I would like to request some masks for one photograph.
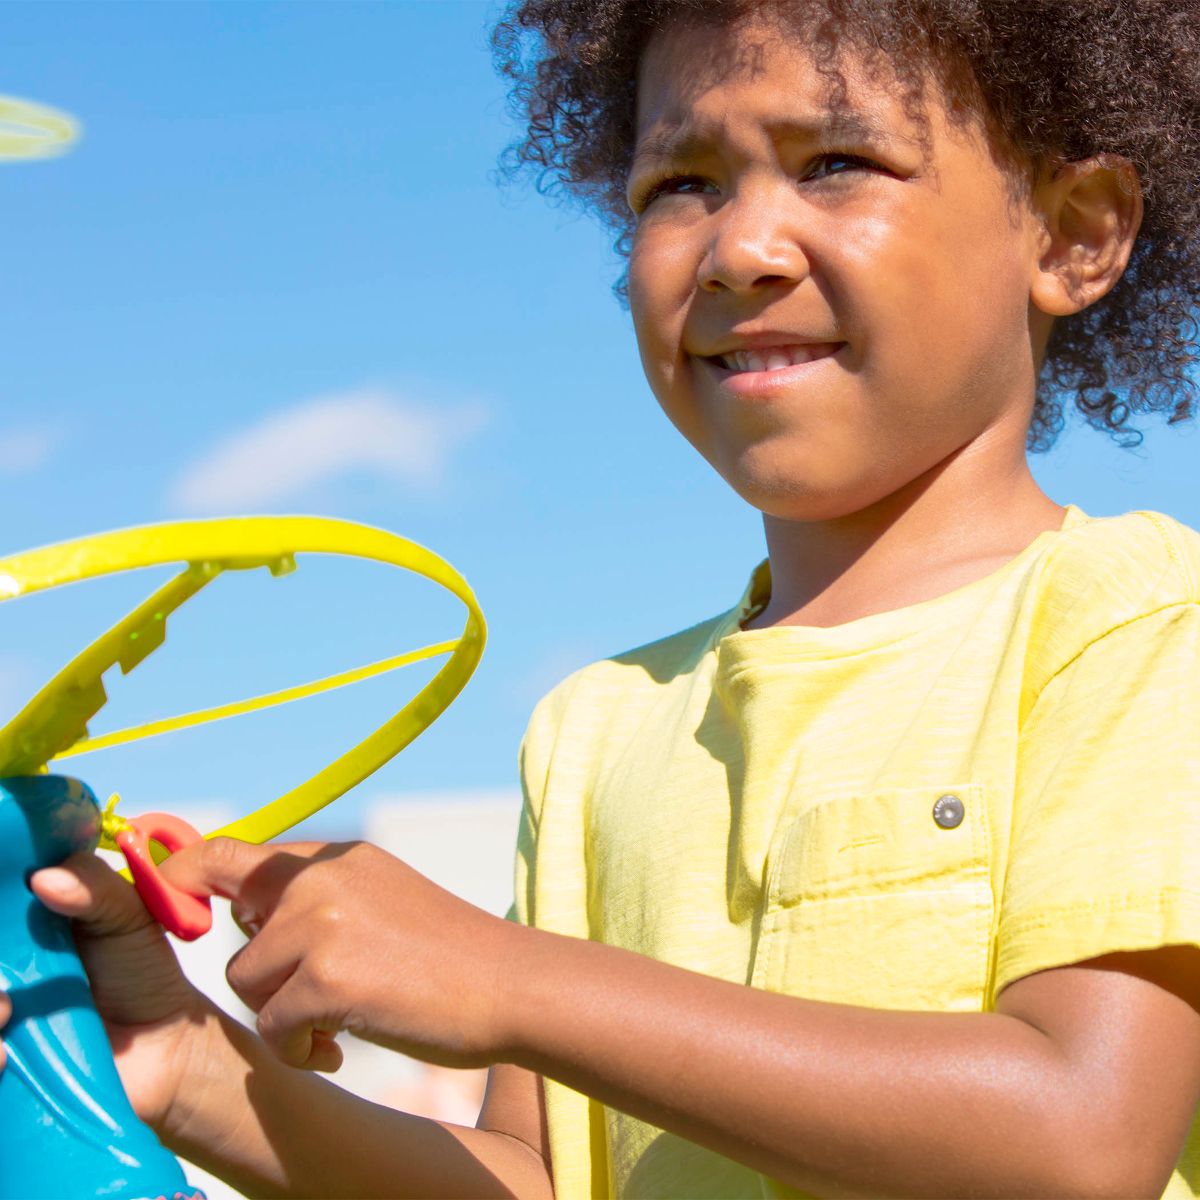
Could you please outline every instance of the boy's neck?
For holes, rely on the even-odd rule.
[[[1019,502],[996,506],[986,518],[977,504],[936,524],[912,508],[873,535],[861,529],[840,535],[816,523],[786,522],[764,515],[773,590],[766,607],[743,625],[743,630],[792,625],[830,627],[938,597],[991,574],[1026,548],[1042,531],[1061,529],[1067,511],[1034,486]]]

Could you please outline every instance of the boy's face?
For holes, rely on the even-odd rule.
[[[923,166],[917,128],[904,116],[899,88],[869,83],[853,57],[843,62],[849,104],[881,126],[887,136],[847,135],[812,141],[793,126],[823,116],[826,85],[797,37],[756,20],[725,31],[674,25],[655,35],[644,54],[638,84],[638,146],[627,193],[638,217],[628,270],[631,308],[647,379],[669,419],[742,497],[768,515],[799,522],[835,519],[877,503],[961,449],[989,450],[1006,472],[1022,469],[1038,363],[1053,320],[1030,303],[1030,271],[1038,256],[1034,225],[1023,216],[1014,224],[1004,178],[981,138],[948,129],[940,99],[927,91],[933,159]],[[842,343],[813,361],[767,371],[801,343]],[[690,143],[679,152],[651,145],[683,132]],[[767,358],[729,357],[756,348]],[[863,156],[875,166],[845,160],[844,154]]]

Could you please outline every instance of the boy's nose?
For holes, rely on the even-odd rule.
[[[712,294],[724,290],[747,292],[766,285],[799,283],[809,272],[809,263],[800,241],[800,233],[791,207],[772,200],[759,193],[757,197],[729,201],[713,214],[710,238],[698,267],[697,286]]]

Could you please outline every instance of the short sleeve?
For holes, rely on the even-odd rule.
[[[994,997],[1006,984],[1031,973],[1112,952],[1200,942],[1200,604],[1190,601],[1169,605],[1125,623],[1092,642],[1044,686],[1020,733],[1009,860],[1000,896]]]
[[[548,784],[550,765],[558,737],[567,690],[576,677],[571,675],[539,700],[533,710],[520,744],[518,764],[522,795],[522,809],[519,821],[514,866],[514,899],[505,919],[527,925],[536,925],[537,868],[539,832]]]
[[[522,808],[518,828],[514,868],[514,901],[505,918],[528,926],[534,923],[534,905],[536,870],[537,815],[540,805],[540,794],[531,791],[527,769],[528,755],[528,731],[522,741],[519,756],[522,791]]]

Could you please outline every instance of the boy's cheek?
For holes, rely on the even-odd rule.
[[[695,290],[696,268],[694,264],[685,265],[679,261],[679,255],[631,256],[628,284],[631,317],[639,344],[671,345],[678,348],[682,337],[685,319]]]
[[[629,292],[630,310],[636,338],[642,358],[644,366],[648,368],[648,360],[660,338],[647,298],[636,288],[631,275]]]
[[[686,305],[664,305],[660,300],[643,302],[637,309],[633,307],[631,291],[631,309],[637,342],[644,370],[648,377],[675,379],[679,371],[691,369],[691,357],[685,353],[684,341]]]
[[[659,342],[648,336],[639,336],[638,342],[641,365],[648,384],[659,403],[670,415],[672,400],[678,386],[678,382],[675,356]]]

